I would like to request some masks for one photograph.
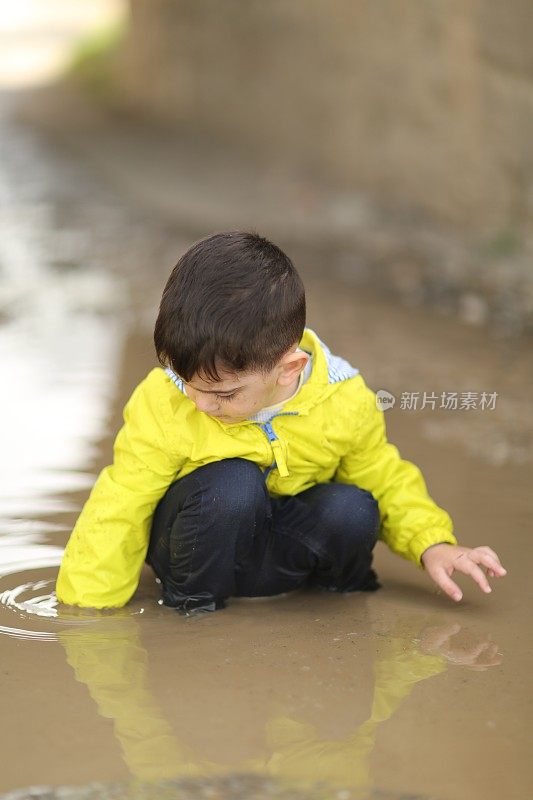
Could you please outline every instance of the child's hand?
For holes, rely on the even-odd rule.
[[[451,576],[455,570],[471,576],[478,584],[482,590],[488,593],[492,591],[481,566],[486,566],[488,577],[502,577],[507,573],[501,564],[498,555],[490,548],[486,546],[471,548],[453,545],[446,543],[441,543],[428,547],[422,555],[421,561],[426,570],[435,583],[449,596],[456,601],[460,601],[462,597],[462,592],[455,582],[451,580]]]

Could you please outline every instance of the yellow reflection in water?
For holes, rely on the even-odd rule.
[[[477,638],[465,647],[464,640],[456,652],[452,643],[461,627],[456,623],[423,627],[416,638],[406,636],[399,622],[393,635],[382,638],[374,667],[373,699],[370,717],[347,738],[330,740],[322,738],[317,728],[292,717],[279,707],[267,721],[264,730],[264,755],[229,765],[207,760],[186,745],[186,732],[179,738],[149,689],[149,665],[147,652],[141,641],[140,627],[136,617],[102,621],[95,627],[66,629],[58,636],[78,681],[86,684],[101,716],[114,720],[114,731],[133,779],[143,782],[184,777],[222,775],[230,773],[253,773],[277,778],[303,788],[322,781],[334,788],[349,788],[361,797],[371,788],[370,759],[379,725],[390,718],[417,683],[440,674],[449,661],[483,669],[501,662],[493,643]]]

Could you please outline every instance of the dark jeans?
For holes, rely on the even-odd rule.
[[[270,596],[308,585],[341,592],[372,591],[381,587],[370,563],[380,524],[378,505],[371,493],[353,486],[334,482],[318,484],[297,495],[271,499],[268,493],[263,474],[257,465],[248,460],[235,458],[217,461],[201,467],[171,485],[157,506],[153,517],[147,561],[162,582],[164,604],[188,612],[195,610],[213,610],[224,606],[225,599],[231,596]]]

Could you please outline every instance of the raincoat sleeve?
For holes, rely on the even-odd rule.
[[[66,604],[99,608],[124,606],[132,596],[138,584],[148,545],[151,519],[157,503],[177,475],[177,458],[169,451],[168,420],[170,409],[166,407],[158,370],[153,370],[135,389],[124,409],[124,423],[114,442],[114,462],[102,470],[76,523],[65,550],[56,585],[56,593],[59,601]]]
[[[422,473],[416,465],[402,458],[396,446],[387,441],[384,414],[376,405],[376,394],[367,387],[359,375],[354,381],[356,388],[354,412],[356,423],[352,446],[347,454],[341,458],[335,478],[338,482],[354,484],[372,493],[378,502],[381,519],[379,538],[387,544],[392,551],[422,567],[421,555],[431,545],[443,542],[458,544],[453,532],[453,523],[448,513],[437,505],[429,495]]]

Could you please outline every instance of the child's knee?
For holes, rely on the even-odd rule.
[[[253,462],[240,458],[233,458],[213,462],[201,468],[195,472],[195,477],[201,484],[204,496],[204,503],[211,504],[211,510],[220,515],[236,517],[246,516],[254,513],[266,503],[267,493],[263,474],[258,466]]]
[[[262,473],[257,465],[244,459],[236,458],[216,461],[202,466],[171,484],[155,510],[151,528],[151,550],[158,543],[163,550],[167,548],[171,531],[175,525],[186,524],[194,518],[201,517],[200,530],[209,528],[208,522],[216,521],[221,524],[226,521],[234,521],[236,517],[249,515],[265,504],[267,496]]]
[[[327,526],[332,536],[351,542],[355,540],[362,541],[373,546],[377,540],[381,521],[378,503],[371,493],[356,486],[344,484],[337,484],[330,495],[327,507]]]
[[[182,531],[192,525],[198,537],[213,537],[213,545],[221,538],[227,543],[237,535],[241,538],[249,531],[252,537],[256,525],[268,513],[269,505],[268,496],[262,471],[255,463],[242,458],[233,458],[212,462],[197,469],[175,484],[174,521],[171,526],[177,525]]]

